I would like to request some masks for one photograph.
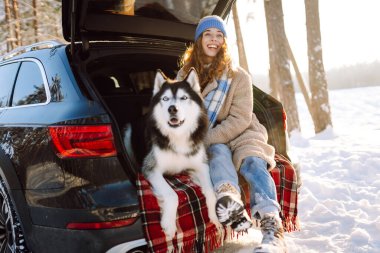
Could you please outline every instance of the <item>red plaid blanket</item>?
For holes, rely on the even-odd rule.
[[[226,236],[226,230],[222,229],[217,229],[215,225],[209,221],[207,208],[205,198],[201,191],[200,187],[192,182],[187,174],[181,174],[170,177],[165,177],[168,183],[174,189],[178,196],[179,204],[177,214],[177,232],[173,240],[167,240],[163,231],[160,225],[160,216],[161,214],[156,197],[154,196],[149,183],[142,174],[138,174],[137,182],[143,226],[143,228],[150,252],[206,252],[211,251],[221,246]]]
[[[206,252],[211,251],[221,246],[226,238],[235,236],[231,230],[222,229],[218,229],[209,221],[205,198],[199,186],[193,183],[188,175],[182,174],[170,177],[166,177],[167,181],[177,194],[179,199],[179,204],[177,214],[177,233],[173,240],[167,240],[160,226],[160,216],[161,214],[156,197],[154,196],[149,183],[142,174],[138,175],[137,183],[144,234],[147,241],[150,252]],[[287,159],[280,155],[276,155],[275,158],[277,165],[270,173],[274,180],[276,185],[278,201],[281,207],[281,215],[285,231],[290,232],[298,229],[297,206],[297,178],[295,170],[292,165]],[[249,192],[245,190],[246,196],[246,200],[249,200]],[[249,210],[249,202],[247,206]]]
[[[280,215],[282,219],[285,231],[290,232],[297,230],[299,230],[299,223],[297,214],[298,210],[297,208],[298,196],[298,188],[296,171],[291,162],[281,155],[277,154],[275,156],[276,166],[270,173],[275,182],[277,193],[277,199],[281,207],[281,211]]]

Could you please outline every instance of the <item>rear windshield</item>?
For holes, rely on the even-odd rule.
[[[197,0],[89,0],[89,11],[95,13],[111,13],[119,15],[141,16],[159,19],[182,22],[183,23],[196,24],[199,20],[201,18],[207,15],[211,15],[219,0],[211,0],[207,1]]]

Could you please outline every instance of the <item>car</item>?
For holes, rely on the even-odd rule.
[[[62,16],[63,34],[68,43],[46,41],[18,48],[0,58],[0,205],[0,238],[1,252],[144,252],[146,247],[139,210],[139,204],[135,181],[144,153],[143,115],[149,105],[155,72],[159,68],[172,79],[176,76],[178,58],[192,39],[197,22],[203,15],[214,14],[226,19],[234,0],[200,1],[172,1],[166,6],[167,1],[136,1],[132,9],[126,6],[127,2],[91,0],[86,1],[62,0]],[[254,86],[255,113],[260,121],[268,130],[269,142],[275,147],[277,152],[287,157],[286,116],[280,102]],[[126,142],[122,133],[127,129],[131,131],[130,140]]]

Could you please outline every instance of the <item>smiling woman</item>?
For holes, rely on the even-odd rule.
[[[253,111],[253,93],[250,75],[241,68],[232,65],[225,39],[226,33],[224,21],[219,16],[208,16],[201,19],[196,29],[194,44],[187,49],[182,59],[182,67],[178,74],[178,78],[183,79],[189,71],[195,68],[199,74],[202,94],[209,119],[209,130],[205,139],[209,156],[210,175],[217,198],[216,207],[216,212],[220,223],[225,226],[230,226],[235,232],[241,232],[251,227],[253,223],[243,205],[239,183],[239,174],[243,177],[249,185],[250,205],[252,218],[260,219],[263,236],[262,244],[253,252],[286,252],[286,247],[283,236],[284,230],[279,213],[281,208],[277,201],[275,184],[269,173],[275,167],[274,154],[274,147],[267,143],[268,135],[265,127],[261,125]]]
[[[200,82],[202,89],[215,78],[220,76],[227,70],[229,76],[232,76],[231,67],[231,60],[227,44],[226,28],[224,22],[220,17],[214,15],[212,16],[206,16],[200,20],[195,32],[194,40],[194,44],[187,48],[181,59],[182,71],[183,73],[187,73],[191,67],[195,67],[200,78]]]
[[[213,58],[217,55],[221,48],[224,42],[224,37],[223,32],[216,28],[208,28],[203,34],[202,44],[202,48],[206,57],[206,61],[207,63],[211,63]]]

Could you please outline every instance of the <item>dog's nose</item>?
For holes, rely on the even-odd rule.
[[[176,106],[172,105],[170,107],[169,105],[168,111],[171,115],[176,114],[178,110]]]

